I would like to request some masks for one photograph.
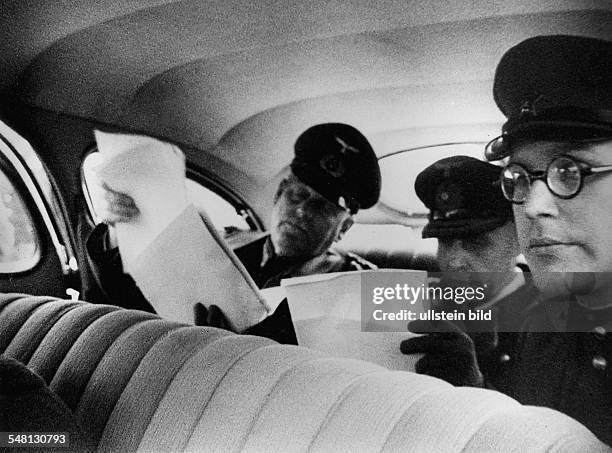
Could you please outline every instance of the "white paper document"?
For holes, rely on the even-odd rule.
[[[148,137],[136,135],[107,133],[95,131],[95,136],[103,161],[96,170],[98,178],[114,190],[128,195],[133,198],[140,212],[140,216],[133,222],[116,224],[116,231],[121,253],[123,267],[126,272],[130,272],[132,263],[167,225],[171,223],[188,205],[185,184],[185,160],[182,152],[176,146]]]
[[[286,293],[299,344],[314,349],[323,351],[335,356],[359,359],[379,364],[390,369],[414,371],[414,365],[422,354],[405,355],[400,352],[400,342],[416,335],[407,331],[401,332],[361,332],[361,277],[363,273],[378,271],[361,271],[338,273],[283,279],[280,284]],[[421,282],[426,282],[426,272],[416,276]]]
[[[125,271],[131,274],[141,291],[159,315],[165,318],[192,324],[194,320],[193,306],[199,301],[206,306],[213,304],[221,308],[236,331],[240,332],[262,320],[268,313],[266,302],[244,267],[218,234],[205,212],[199,212],[187,200],[185,185],[185,164],[183,154],[176,146],[148,137],[104,133],[96,131],[96,139],[104,160],[97,170],[98,178],[114,190],[128,195],[133,198],[141,214],[133,221],[116,224],[118,242]]]

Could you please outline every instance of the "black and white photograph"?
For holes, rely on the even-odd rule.
[[[150,453],[249,452],[612,453],[612,1],[605,0],[0,0],[0,452]]]

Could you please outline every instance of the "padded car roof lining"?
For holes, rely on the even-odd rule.
[[[4,1],[0,32],[0,62],[3,68],[0,86],[33,106],[100,122],[117,124],[189,145],[190,159],[203,168],[209,168],[212,155],[226,164],[219,175],[241,194],[265,187],[291,158],[293,140],[303,129],[319,121],[345,121],[361,129],[372,142],[379,155],[398,150],[452,139],[485,141],[498,131],[502,118],[492,102],[491,89],[494,65],[508,45],[537,33],[573,33],[612,38],[612,4],[606,0],[472,1],[469,5],[441,0],[387,0],[383,4],[357,0],[332,1],[266,0],[255,2],[239,0],[132,1],[126,4],[118,0],[69,2],[19,1]]]

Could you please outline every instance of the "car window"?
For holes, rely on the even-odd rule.
[[[32,218],[22,198],[9,178],[4,172],[0,170],[0,274],[13,273],[26,271],[32,269],[40,260],[41,256],[39,236]]]
[[[460,143],[458,144],[444,144],[400,151],[383,156],[379,160],[382,178],[382,184],[380,201],[387,207],[407,217],[420,218],[425,218],[429,211],[417,196],[413,186],[418,174],[435,162],[441,159],[457,155],[465,155],[484,160],[484,143]]]
[[[204,211],[208,214],[216,228],[229,234],[230,233],[237,230],[249,230],[251,229],[245,220],[237,213],[236,208],[223,198],[213,191],[205,187],[199,183],[191,179],[187,179],[186,185],[188,197],[199,211]]]
[[[341,243],[337,244],[340,249],[350,250],[371,258],[374,262],[378,258],[373,251],[380,250],[394,251],[391,255],[405,257],[403,264],[409,263],[411,267],[435,270],[427,267],[432,263],[436,252],[437,242],[436,238],[422,239],[421,233],[428,220],[429,211],[416,194],[414,186],[417,175],[433,163],[441,159],[457,155],[465,155],[484,160],[484,143],[455,143],[429,146],[397,151],[379,158],[382,180],[380,202],[374,207],[357,213],[358,224],[348,231]],[[390,263],[380,262],[376,263],[386,266]]]
[[[251,228],[243,217],[238,214],[236,207],[217,193],[194,180],[188,178],[186,185],[187,193],[190,200],[200,212],[205,212],[218,230],[225,236],[233,233],[237,231],[250,231]],[[88,154],[85,158],[82,165],[83,187],[91,215],[96,224],[100,221],[99,216],[95,211],[96,200],[103,196],[97,177],[95,169],[97,165],[101,162],[101,157],[99,153],[94,151]]]

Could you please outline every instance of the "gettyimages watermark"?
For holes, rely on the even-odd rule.
[[[423,271],[384,271],[364,272],[361,277],[361,330],[365,332],[406,331],[408,323],[412,321],[450,321],[467,331],[482,332],[495,330],[499,332],[590,332],[597,328],[612,328],[612,308],[606,311],[605,307],[612,298],[612,273],[550,273],[533,276],[529,273],[427,273]]]

